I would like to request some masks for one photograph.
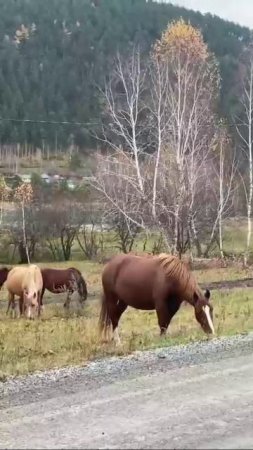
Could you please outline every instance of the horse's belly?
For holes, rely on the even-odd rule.
[[[151,310],[155,309],[155,306],[153,300],[147,299],[144,300],[144,301],[137,298],[136,299],[130,300],[129,300],[127,304],[132,307],[136,309],[143,310]]]
[[[128,305],[134,308],[144,310],[151,310],[155,308],[154,302],[152,294],[152,289],[143,289],[143,285],[141,288],[134,286],[123,286],[119,287],[116,291],[119,299]]]
[[[54,285],[51,291],[53,293],[57,294],[66,292],[67,288],[66,286],[60,285],[56,285],[55,287]]]

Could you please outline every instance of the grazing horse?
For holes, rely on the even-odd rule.
[[[7,278],[9,271],[10,273],[11,268],[4,267],[0,269],[0,289],[1,289]]]
[[[43,286],[43,281],[41,271],[37,265],[31,264],[27,266],[19,266],[15,267],[9,271],[6,282],[6,287],[9,293],[9,298],[7,312],[7,314],[11,305],[13,310],[15,309],[15,295],[19,297],[19,301],[20,315],[24,313],[25,317],[30,319],[34,319],[36,311],[38,311],[38,316],[40,313],[40,299]]]
[[[43,306],[43,296],[46,289],[53,293],[58,293],[67,292],[67,298],[64,304],[64,307],[69,308],[71,296],[76,290],[79,295],[79,300],[80,304],[83,304],[87,298],[87,286],[85,281],[80,271],[76,268],[58,269],[45,268],[40,272],[42,272],[43,282],[43,288],[41,298],[41,306]]]
[[[129,306],[142,310],[156,310],[161,335],[166,333],[171,320],[178,310],[182,302],[186,301],[194,307],[195,311],[195,316],[205,333],[210,333],[214,334],[212,307],[209,302],[210,294],[208,289],[203,295],[193,275],[185,264],[180,259],[175,256],[164,254],[156,256],[137,256],[130,254],[124,255],[120,254],[112,258],[105,266],[102,275],[103,294],[99,322],[101,335],[112,327],[113,331],[113,337],[116,343],[120,343],[118,332],[118,325],[120,317],[125,310]]]

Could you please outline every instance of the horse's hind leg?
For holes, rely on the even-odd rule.
[[[13,293],[9,292],[8,297],[8,305],[6,313],[7,315],[11,306],[12,315],[13,319],[15,317],[16,309],[15,295]]]
[[[158,319],[158,323],[160,328],[160,334],[161,336],[166,334],[167,330],[168,327],[173,317],[176,313],[180,307],[180,303],[181,304],[178,300],[173,297],[172,297],[162,302],[160,301],[156,306],[156,311]]]
[[[64,308],[69,309],[71,299],[71,295],[74,293],[72,291],[68,290],[67,292],[67,296],[66,300],[64,304]]]
[[[6,312],[6,316],[7,315],[10,309],[11,306],[13,310],[14,295],[10,293],[8,295],[8,304]]]
[[[117,300],[116,304],[114,303],[112,307],[111,305],[110,312],[113,330],[113,339],[115,343],[117,346],[121,344],[121,343],[118,331],[118,326],[119,320],[124,311],[126,310],[127,306],[125,303],[120,300]]]
[[[124,302],[120,301],[114,293],[104,291],[104,297],[101,310],[100,317],[100,323],[104,337],[104,341],[108,341],[108,334],[111,324],[112,326],[113,334],[112,338],[116,344],[116,345],[120,345],[120,340],[118,332],[118,326],[119,320],[123,312],[126,310],[127,306]]]

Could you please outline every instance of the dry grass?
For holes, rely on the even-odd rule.
[[[122,348],[116,349],[112,344],[103,344],[98,340],[97,326],[99,310],[98,296],[100,291],[100,280],[101,266],[97,264],[84,262],[70,265],[76,265],[81,269],[88,283],[89,292],[91,296],[83,311],[79,311],[74,300],[71,306],[70,312],[66,313],[63,308],[64,295],[52,295],[46,292],[45,299],[46,308],[42,318],[33,322],[22,319],[17,320],[5,317],[6,300],[6,291],[1,291],[0,312],[0,376],[3,380],[7,376],[27,373],[40,369],[59,367],[71,364],[82,364],[91,359],[111,354],[125,354],[140,349],[172,345],[206,338],[195,319],[193,310],[190,306],[182,307],[171,323],[169,334],[166,338],[160,339],[155,312],[147,312],[137,311],[129,308],[122,317],[120,324],[120,330],[122,341]],[[215,326],[218,335],[232,334],[246,332],[253,329],[253,298],[250,294],[250,289],[227,291],[212,293],[215,312]],[[196,275],[199,281],[204,282],[226,279],[245,278],[245,272],[233,269],[212,269],[204,272],[197,270]],[[56,304],[51,301],[60,302]]]
[[[208,283],[212,282],[234,280],[247,278],[253,276],[253,268],[244,269],[235,266],[233,267],[221,268],[217,268],[205,270],[197,270],[194,272],[198,282],[202,283],[206,283],[207,288],[208,287]]]

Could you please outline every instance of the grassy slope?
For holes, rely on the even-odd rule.
[[[84,262],[70,263],[81,269],[88,283],[90,297],[83,311],[79,312],[73,299],[70,312],[66,313],[63,309],[62,303],[64,295],[53,295],[46,292],[45,299],[46,308],[42,319],[31,322],[7,318],[5,314],[6,302],[6,290],[1,291],[0,304],[0,376],[3,380],[6,376],[26,373],[39,369],[58,367],[70,364],[81,364],[93,358],[113,354],[124,354],[137,349],[142,349],[188,342],[197,339],[206,339],[195,319],[192,308],[188,306],[182,307],[173,320],[167,337],[161,340],[159,334],[155,312],[147,312],[137,311],[129,308],[123,315],[120,325],[120,330],[123,344],[121,349],[115,349],[114,344],[100,344],[97,333],[97,325],[99,310],[100,277],[102,266],[96,263]],[[253,299],[250,294],[250,290],[245,289],[212,293],[215,312],[215,326],[218,335],[246,332],[253,329]],[[226,279],[245,278],[245,272],[238,269],[229,268],[203,271],[196,271],[196,276],[199,281],[206,282]],[[58,263],[59,267],[65,265]]]

